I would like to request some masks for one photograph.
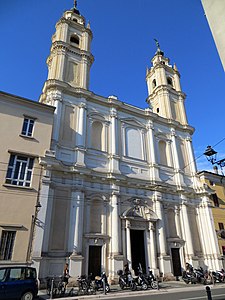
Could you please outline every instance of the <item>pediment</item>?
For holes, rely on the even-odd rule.
[[[138,127],[145,128],[145,127],[142,123],[137,120],[133,118],[123,118],[125,119],[121,119],[121,122],[132,126],[134,127]]]
[[[122,216],[121,216],[122,218],[133,219],[137,219],[145,221],[150,221],[155,222],[159,219],[156,213],[148,206],[147,205],[140,202],[138,203],[134,203],[134,205],[123,212]]]

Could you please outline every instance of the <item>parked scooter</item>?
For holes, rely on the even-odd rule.
[[[198,283],[203,283],[204,281],[204,271],[202,267],[200,267],[192,270],[194,271],[192,272],[193,274],[196,278]]]
[[[145,277],[148,283],[148,287],[149,286],[153,289],[157,289],[159,288],[158,283],[158,282],[153,274],[153,273],[150,269],[149,267],[148,269],[148,275],[145,275]]]
[[[105,292],[110,292],[110,287],[108,282],[107,277],[105,272],[103,272],[102,271],[101,276],[95,276],[94,287],[95,285],[95,290],[97,291],[101,289],[103,289],[104,292],[104,283],[105,285]]]
[[[183,271],[182,276],[182,278],[186,284],[192,283],[190,284],[195,284],[197,283],[197,279],[195,275],[192,273],[188,273],[190,272]]]
[[[136,284],[136,285],[141,287],[141,289],[146,290],[148,289],[148,282],[146,276],[145,277],[142,271],[142,270],[139,269],[138,271],[138,275],[134,278],[134,280]]]
[[[117,273],[119,276],[119,284],[121,289],[125,289],[123,288],[128,287],[133,291],[137,290],[137,286],[132,276],[130,271],[129,271],[126,273],[125,274],[122,270],[118,270]]]

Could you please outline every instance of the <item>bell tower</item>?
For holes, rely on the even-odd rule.
[[[153,112],[158,114],[159,116],[176,121],[183,125],[187,125],[187,119],[184,104],[185,99],[186,95],[182,92],[180,84],[180,75],[175,64],[171,67],[169,58],[165,57],[163,52],[160,48],[159,44],[156,39],[157,51],[154,56],[152,60],[152,67],[149,69],[147,69],[146,77],[148,92],[148,97],[145,101],[152,106]]]
[[[84,17],[80,15],[77,5],[75,0],[74,7],[64,13],[60,20],[56,23],[56,31],[52,38],[52,44],[49,56],[47,60],[48,70],[48,80],[54,79],[62,82],[66,82],[73,87],[79,87],[87,90],[89,86],[89,80],[90,68],[94,60],[94,59],[90,51],[91,42],[92,38],[92,34],[89,22],[86,27]]]

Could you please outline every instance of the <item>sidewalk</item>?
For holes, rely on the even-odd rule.
[[[139,286],[137,291],[132,291],[128,289],[121,290],[121,288],[117,285],[111,285],[110,287],[111,291],[108,294],[104,295],[103,291],[98,291],[97,290],[96,295],[76,295],[71,297],[59,298],[54,298],[63,300],[64,299],[77,300],[94,299],[105,298],[110,299],[114,298],[115,300],[116,295],[120,296],[121,297],[130,295],[134,296],[138,294],[146,294],[146,295],[154,293],[161,293],[168,292],[176,290],[189,290],[190,288],[201,289],[205,286],[201,284],[191,285],[193,284],[186,284],[183,280],[179,281],[176,281],[160,282],[159,285],[159,290],[155,290],[149,289],[145,291],[141,290]],[[42,300],[50,299],[51,298],[47,295],[45,290],[40,290],[38,296],[39,294],[39,299]],[[216,284],[216,286],[225,288],[225,284],[221,283],[223,284]],[[71,288],[68,288],[67,292],[69,292]],[[75,290],[78,291],[77,287]]]

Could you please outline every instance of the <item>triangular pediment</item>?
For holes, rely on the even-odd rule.
[[[134,127],[138,127],[145,128],[145,126],[143,126],[143,124],[137,120],[133,118],[123,118],[125,119],[121,119],[121,122],[132,126]]]

